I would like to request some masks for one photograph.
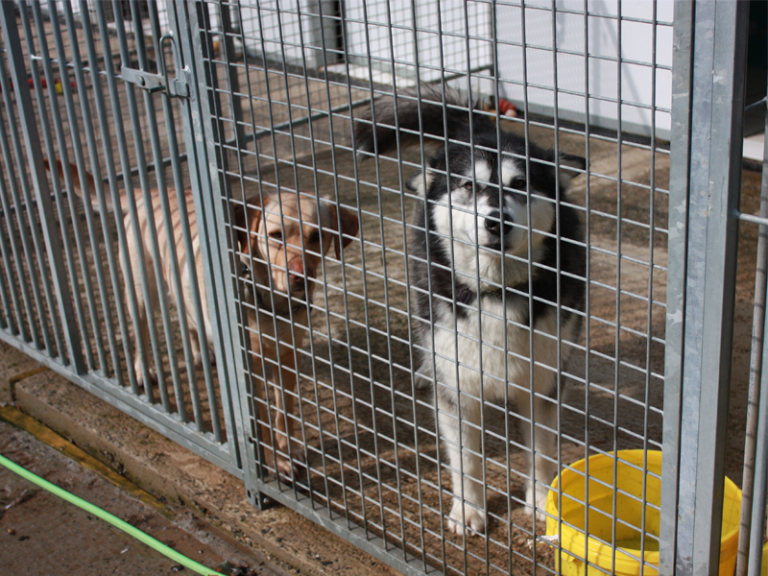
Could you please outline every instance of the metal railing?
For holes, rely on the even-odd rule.
[[[638,573],[698,574],[736,563],[736,548],[719,544],[739,508],[727,476],[742,483],[742,435],[747,434],[745,490],[739,569],[759,573],[766,491],[762,419],[753,405],[747,432],[736,417],[749,401],[764,410],[761,327],[764,323],[764,250],[754,251],[766,215],[755,216],[750,187],[740,196],[748,4],[727,2],[660,3],[471,1],[387,2],[192,0],[181,2],[4,2],[1,9],[0,338],[243,480],[248,499],[259,508],[279,501],[407,574],[556,573],[566,564],[612,574],[630,562]],[[755,330],[751,390],[738,369],[744,337],[736,320],[753,298]],[[754,256],[758,262],[758,286],[740,272]]]

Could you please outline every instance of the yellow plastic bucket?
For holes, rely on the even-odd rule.
[[[586,460],[580,460],[564,471],[554,481],[546,502],[548,536],[557,536],[559,517],[565,522],[560,529],[560,554],[555,555],[556,565],[562,575],[604,575],[605,571],[619,575],[639,575],[641,567],[640,557],[642,516],[643,472],[630,465],[643,468],[644,450],[624,450],[617,453],[618,459],[604,455],[596,455],[589,458],[589,485],[586,493],[584,472]],[[736,563],[741,496],[741,490],[727,477],[725,486],[719,575],[732,576]],[[643,570],[645,576],[657,576],[658,558],[659,510],[645,504],[645,532],[658,538],[646,537],[644,557],[646,563]],[[660,506],[662,455],[660,451],[647,451],[647,470],[657,475],[645,475],[646,502]],[[609,544],[604,544],[592,537],[585,539],[584,528],[585,518],[584,507],[585,495],[589,502],[588,529],[590,534],[605,542],[613,542],[613,498],[614,466],[616,466],[616,481],[619,489],[616,495],[616,550]],[[558,484],[562,479],[562,511],[558,510]],[[585,551],[589,562],[599,566],[602,571],[589,565],[585,573]]]

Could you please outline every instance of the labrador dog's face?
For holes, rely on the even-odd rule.
[[[340,258],[342,248],[346,247],[359,230],[358,218],[348,210],[336,206],[335,202],[322,197],[319,204],[315,196],[307,193],[284,192],[265,197],[263,209],[250,211],[248,242],[256,266],[261,272],[255,279],[265,286],[270,275],[272,289],[284,296],[290,295],[291,302],[311,302],[317,282],[317,275],[322,266],[321,260],[334,244],[336,259]]]

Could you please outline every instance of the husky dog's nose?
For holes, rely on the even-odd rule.
[[[488,232],[494,235],[499,236],[505,235],[512,230],[512,218],[509,214],[505,213],[502,214],[499,210],[495,210],[486,215],[485,220],[485,227]],[[502,217],[503,219],[503,230],[502,227]]]

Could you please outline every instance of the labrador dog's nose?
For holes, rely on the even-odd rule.
[[[504,236],[512,230],[512,218],[509,214],[500,212],[499,210],[495,210],[486,215],[484,224],[487,231],[496,236]],[[502,223],[502,217],[503,219],[503,226]]]
[[[301,258],[297,258],[289,262],[288,267],[288,276],[289,288],[291,292],[304,292],[306,287],[305,284],[305,278],[307,274],[311,275],[312,271],[310,270],[305,270],[303,263]]]

